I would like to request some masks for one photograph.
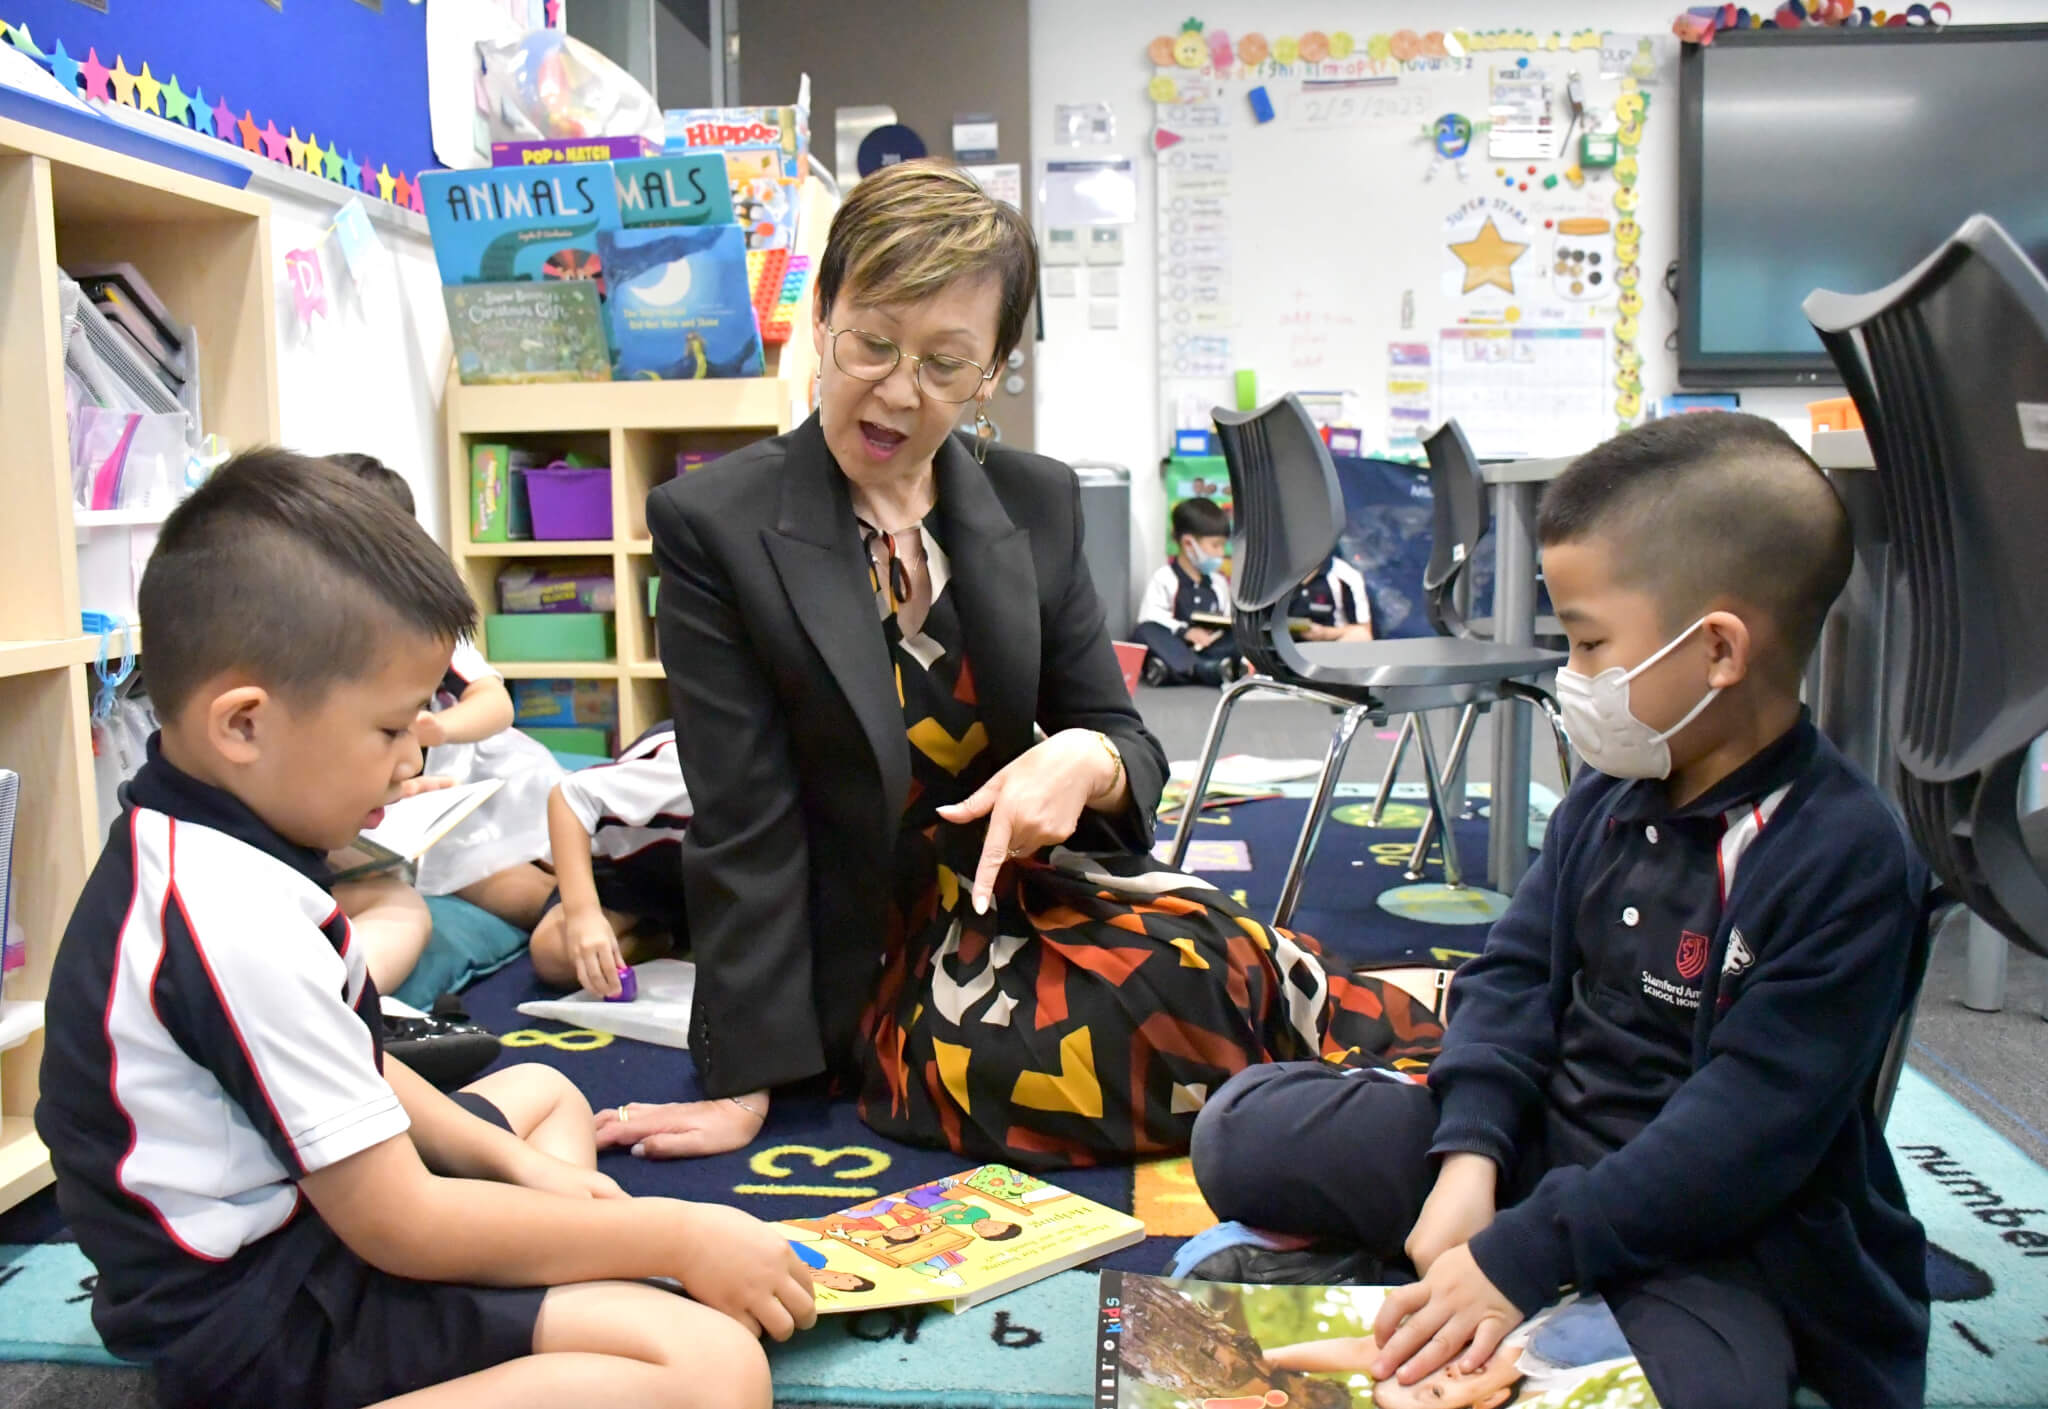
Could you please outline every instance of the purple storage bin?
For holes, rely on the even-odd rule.
[[[553,466],[542,469],[529,469],[519,472],[524,478],[531,508],[533,535],[536,540],[606,540],[611,538],[613,521],[610,468]]]

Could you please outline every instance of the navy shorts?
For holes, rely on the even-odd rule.
[[[468,1375],[533,1353],[533,1334],[546,1288],[503,1289],[414,1281],[390,1276],[366,1264],[329,1232],[328,1243],[284,1310],[279,1325],[254,1354],[224,1376],[218,1353],[202,1366],[158,1365],[158,1399],[168,1409],[278,1409],[353,1409]],[[452,1099],[482,1118],[509,1130],[505,1116],[483,1097],[459,1091]]]
[[[663,931],[673,938],[679,946],[687,942],[687,921],[679,892],[660,896],[650,895],[643,890],[600,883],[599,904],[608,911],[632,916],[637,926],[644,925]],[[543,918],[561,905],[559,888],[551,891],[540,912]]]

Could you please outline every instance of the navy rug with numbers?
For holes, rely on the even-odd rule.
[[[2048,1408],[2048,1216],[2048,1175],[1932,1085],[1909,1072],[1890,1129],[1913,1203],[1936,1242],[1929,1273],[1937,1297],[1930,1405]],[[941,1312],[891,1312],[836,1318],[773,1354],[779,1403],[1080,1409],[1092,1402],[1093,1270],[1065,1274],[955,1317]],[[601,1165],[632,1193],[732,1203],[768,1218],[810,1216],[960,1169],[957,1156],[886,1142],[862,1125],[849,1102],[782,1094],[760,1139],[747,1151],[703,1160],[654,1163],[608,1153]],[[1420,817],[1395,812],[1404,830],[1365,830],[1357,799],[1342,799],[1310,869],[1299,926],[1349,963],[1455,963],[1478,947],[1484,927],[1429,924],[1388,914],[1376,903],[1381,892],[1402,882],[1403,843]],[[594,1105],[696,1098],[700,1093],[688,1054],[524,1018],[516,1005],[544,995],[524,958],[471,988],[465,998],[476,1020],[511,1039],[506,1061],[543,1061],[570,1076]],[[90,1273],[43,1194],[0,1220],[0,1359],[110,1363],[91,1330],[81,1289]],[[1156,1273],[1183,1239],[1212,1222],[1182,1159],[1129,1168],[1067,1171],[1054,1179],[1077,1193],[1138,1214],[1151,1236],[1101,1265]],[[1306,805],[1296,798],[1243,804],[1201,827],[1202,840],[1242,842],[1251,870],[1207,873],[1225,891],[1241,891],[1254,913],[1271,913]],[[1460,822],[1455,835],[1473,876],[1484,868],[1484,815]]]

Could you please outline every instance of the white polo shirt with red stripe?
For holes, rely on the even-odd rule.
[[[146,765],[124,791],[124,810],[78,902],[52,968],[37,1130],[52,1152],[60,1210],[97,1271],[93,1322],[114,1354],[146,1360],[205,1339],[217,1355],[266,1337],[332,1235],[299,1193],[297,1180],[408,1130],[408,1118],[381,1071],[377,996],[346,918],[324,886],[325,857],[282,838],[232,795],[201,783],[168,764],[152,738]]]
[[[1574,926],[1580,961],[1569,1005],[1559,1027],[1557,1060],[1550,1078],[1546,1127],[1551,1164],[1589,1164],[1621,1147],[1651,1120],[1693,1071],[1693,1045],[1704,972],[1730,889],[1747,850],[1762,835],[1791,787],[1800,762],[1799,730],[1794,728],[1686,807],[1669,808],[1663,779],[1627,783],[1608,816],[1607,831],[1590,860]],[[1730,939],[1723,965],[1737,971],[1753,959],[1738,931]]]
[[[563,799],[592,839],[593,874],[600,903],[608,909],[678,925],[683,917],[681,850],[694,812],[676,753],[674,723],[662,720],[627,747],[615,761],[568,774],[558,786]]]

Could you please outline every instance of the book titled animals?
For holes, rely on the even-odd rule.
[[[1657,1402],[1608,1305],[1596,1297],[1574,1297],[1533,1317],[1509,1335],[1479,1371],[1440,1370],[1410,1385],[1372,1378],[1367,1369],[1379,1352],[1372,1328],[1388,1288],[1233,1284],[1160,1278],[1112,1271],[1101,1273],[1096,1409],[1448,1409],[1463,1405],[1475,1409],[1655,1409]]]
[[[620,227],[618,194],[611,162],[583,162],[536,169],[514,167],[421,173],[422,198],[443,285],[511,282],[517,280],[596,278],[596,233]]]
[[[784,1220],[798,1253],[811,1268],[818,1311],[826,1314],[936,1303],[956,1312],[1141,1241],[1145,1230],[1139,1220],[1002,1165],[985,1166],[859,1204],[822,1218]]]

